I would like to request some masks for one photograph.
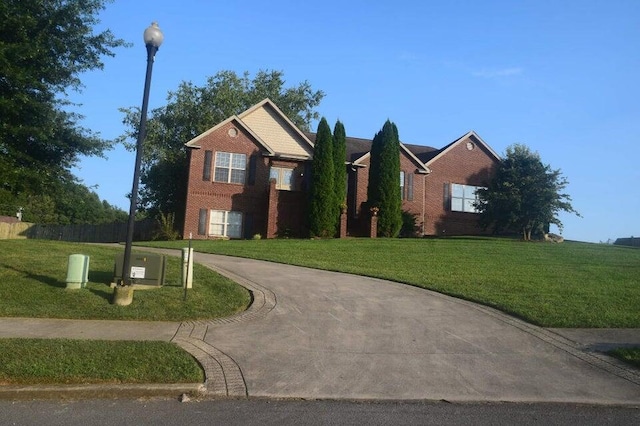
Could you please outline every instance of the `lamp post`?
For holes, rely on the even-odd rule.
[[[143,143],[145,136],[149,93],[153,64],[155,56],[164,38],[163,34],[158,25],[157,22],[153,22],[144,32],[143,36],[147,52],[147,64],[142,106],[139,129],[136,146],[136,155],[132,189],[131,194],[129,215],[128,219],[127,236],[123,261],[122,280],[119,284],[122,286],[127,286],[131,285],[131,266],[130,261],[138,194],[139,177],[142,157]]]

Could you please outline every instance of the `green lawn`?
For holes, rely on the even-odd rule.
[[[517,240],[485,238],[447,238],[443,239],[367,239],[204,241],[192,241],[196,251],[252,258],[382,278],[418,286],[492,306],[542,326],[553,327],[640,327],[640,250],[609,245],[568,242],[561,244],[539,243],[525,243]],[[185,247],[186,241],[144,243],[152,246]]]
[[[194,265],[194,285],[184,302],[184,291],[180,283],[181,262],[179,258],[168,257],[166,285],[158,289],[135,291],[133,302],[130,306],[118,306],[110,304],[113,292],[109,285],[113,278],[114,260],[117,253],[122,252],[124,248],[114,248],[92,245],[40,240],[0,240],[0,317],[42,317],[55,318],[175,321],[218,318],[228,316],[246,309],[250,302],[250,295],[247,290],[201,265]],[[80,253],[90,256],[89,282],[86,289],[68,290],[65,283],[69,254]]]
[[[200,383],[204,381],[204,374],[197,362],[188,354],[175,345],[166,342],[90,341],[59,339],[0,339],[0,384],[44,384],[121,383]]]

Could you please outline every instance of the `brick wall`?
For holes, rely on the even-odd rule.
[[[483,234],[482,230],[477,225],[477,213],[452,212],[450,207],[449,190],[451,183],[479,186],[485,186],[498,160],[477,140],[471,137],[458,142],[441,157],[432,162],[429,166],[432,172],[428,175],[417,173],[417,167],[409,157],[403,153],[400,155],[401,171],[405,171],[405,185],[402,209],[411,213],[416,217],[416,224],[423,235],[458,235]],[[352,168],[349,172],[348,205],[349,234],[355,236],[365,236],[369,234],[370,214],[366,208],[368,177],[370,161],[366,159],[361,164],[367,167]],[[408,200],[408,175],[413,173],[413,200]],[[473,149],[467,149],[467,142],[473,143]]]
[[[444,155],[428,164],[432,172],[426,177],[425,218],[425,235],[436,235],[440,236],[455,235],[483,234],[482,230],[477,226],[478,215],[474,213],[458,212],[452,212],[450,202],[450,183],[479,186],[486,186],[489,179],[497,162],[496,158],[480,143],[471,136],[469,138],[459,141]],[[467,149],[467,142],[471,142],[473,149]]]
[[[260,148],[251,135],[235,122],[232,121],[203,137],[199,142],[200,149],[191,150],[191,156],[185,217],[184,236],[192,232],[193,238],[207,238],[207,235],[198,235],[199,213],[200,209],[234,211],[244,212],[244,233],[260,233],[264,235],[266,225],[263,214],[266,210],[268,193],[269,159],[263,156]],[[256,156],[255,185],[213,182],[215,155],[216,151],[246,154],[247,158],[246,178],[249,174],[249,159],[252,155]],[[213,151],[211,173],[211,180],[203,180],[203,175],[205,156],[205,151]],[[248,216],[251,223],[251,229],[246,229]],[[234,137],[232,129],[236,129],[237,133]],[[207,229],[209,219],[207,216]]]
[[[361,162],[365,167],[352,168],[349,172],[348,200],[349,234],[355,236],[368,236],[370,232],[370,213],[366,206],[370,159],[368,158]],[[400,156],[400,169],[405,175],[405,183],[402,209],[408,211],[416,216],[416,223],[420,230],[422,229],[425,207],[424,203],[425,183],[425,175],[418,173],[418,166],[403,151]],[[411,200],[409,198],[409,183],[411,179],[409,175],[413,175],[413,196]]]
[[[232,121],[203,137],[197,144],[202,148],[191,150],[191,156],[185,217],[184,236],[192,234],[194,239],[207,239],[208,235],[198,235],[198,226],[200,218],[200,209],[243,212],[243,237],[250,238],[256,234],[272,237],[273,230],[267,230],[269,211],[269,172],[271,165],[294,169],[294,189],[303,189],[304,171],[304,163],[272,159],[263,155],[264,151],[251,135],[235,122]],[[305,210],[304,197],[300,191],[276,191],[272,196],[277,206],[274,213],[278,216],[270,221],[283,228],[292,228],[296,234],[302,232],[302,219],[295,219],[296,214],[303,215]],[[215,152],[225,152],[247,154],[247,163],[245,184],[213,182]],[[203,181],[203,175],[206,151],[212,151],[211,179]],[[256,155],[255,184],[249,184],[249,158]],[[208,211],[206,222],[208,231],[209,215]],[[278,193],[289,193],[281,197]],[[282,205],[277,204],[282,197]]]

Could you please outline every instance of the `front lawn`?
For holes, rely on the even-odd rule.
[[[175,345],[167,342],[103,341],[70,340],[66,339],[0,339],[0,384],[69,384],[102,383],[116,384],[123,383],[200,383],[204,381],[204,374],[198,363],[187,353]]]
[[[245,310],[250,302],[250,295],[248,291],[230,280],[200,265],[194,265],[194,282],[185,302],[183,288],[180,283],[181,259],[168,256],[165,286],[157,289],[135,291],[133,302],[130,306],[118,306],[110,304],[114,290],[108,286],[113,279],[114,260],[117,253],[121,253],[125,249],[83,244],[41,240],[0,240],[0,317],[23,317],[128,320],[178,321],[224,317]],[[66,289],[66,275],[69,255],[77,253],[90,256],[89,281],[86,288],[74,290]]]
[[[387,279],[422,287],[491,306],[545,327],[640,327],[640,250],[609,245],[568,242],[562,244],[540,243],[488,238],[401,239],[381,239],[288,240],[281,239],[236,241],[192,241],[195,251],[252,258]],[[185,241],[143,243],[155,247],[184,247]]]

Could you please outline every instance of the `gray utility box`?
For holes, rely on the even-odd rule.
[[[165,278],[166,262],[165,256],[160,254],[138,253],[131,253],[130,263],[131,271],[130,276],[133,284],[137,284],[161,286],[164,285]],[[122,272],[124,260],[124,253],[121,253],[116,256],[114,271],[114,282],[119,283],[122,279]]]

